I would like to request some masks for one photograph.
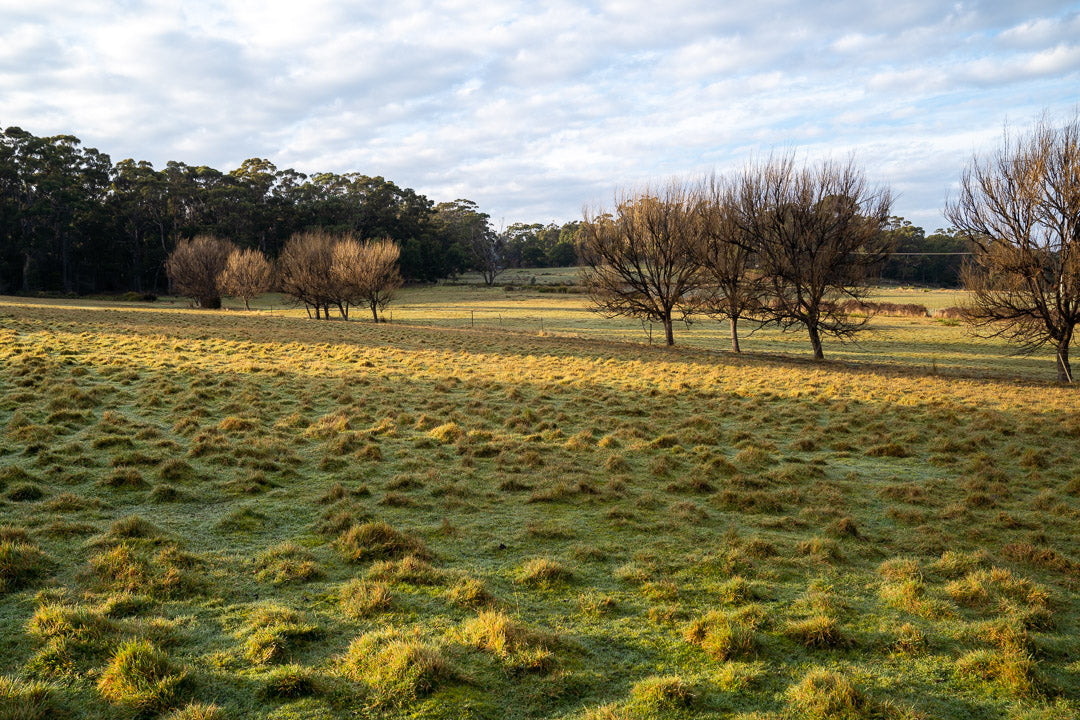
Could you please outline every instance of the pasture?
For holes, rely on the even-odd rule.
[[[182,302],[144,304],[0,297],[0,717],[338,718],[361,717],[510,718],[1073,718],[1080,714],[1080,422],[1075,388],[1055,387],[1050,357],[1015,358],[998,342],[971,339],[955,321],[875,317],[874,333],[855,346],[826,345],[827,363],[814,364],[804,335],[765,329],[744,340],[745,356],[727,354],[726,325],[704,320],[677,331],[675,348],[647,344],[647,327],[590,314],[585,297],[539,280],[520,289],[439,286],[401,291],[390,324],[311,320],[268,295],[250,312],[188,310]],[[892,290],[886,299],[941,307],[956,304],[953,293]]]

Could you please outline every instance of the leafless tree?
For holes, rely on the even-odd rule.
[[[1018,345],[1019,352],[1031,353],[1048,344],[1055,348],[1058,381],[1073,382],[1068,352],[1080,317],[1080,114],[1058,128],[1044,117],[1030,133],[1018,137],[1006,131],[1002,148],[987,159],[974,158],[962,177],[959,198],[948,205],[945,213],[950,222],[969,237],[974,247],[973,260],[962,271],[961,280],[972,296],[964,308],[965,317],[983,336],[1004,337]]]
[[[692,311],[694,296],[701,284],[702,276],[695,252],[699,231],[694,194],[685,183],[674,181],[660,189],[624,193],[616,198],[615,214],[585,211],[578,243],[578,250],[582,265],[582,279],[590,294],[596,310],[609,317],[625,316],[663,324],[667,345],[674,345],[673,323],[678,315],[685,319]]]
[[[339,286],[332,273],[334,250],[339,238],[323,230],[316,230],[293,235],[282,250],[277,262],[278,282],[282,292],[305,304],[310,317],[313,308],[315,318],[329,319],[330,306],[338,303],[340,297]]]
[[[868,293],[868,282],[891,250],[882,230],[889,217],[891,194],[887,188],[869,186],[862,171],[850,160],[845,163],[826,162],[798,167],[789,154],[746,169],[737,187],[737,212],[747,249],[755,253],[771,299],[764,309],[764,317],[786,329],[798,325],[806,326],[816,360],[824,359],[821,337],[826,334],[848,341],[866,326],[867,317],[853,318],[840,307],[843,300],[862,301]]]
[[[258,249],[251,248],[243,250],[234,249],[228,258],[224,269],[218,278],[218,288],[225,295],[243,298],[246,310],[250,310],[249,301],[268,290],[272,282],[272,265]]]
[[[338,307],[343,307],[343,316],[347,317],[349,305],[367,304],[372,313],[374,322],[379,323],[379,311],[384,309],[392,299],[394,291],[402,285],[398,264],[401,249],[389,239],[361,243],[350,237],[337,242],[333,250],[332,273],[339,287],[340,302]]]
[[[473,228],[469,237],[467,249],[474,265],[481,273],[486,285],[491,286],[497,277],[505,268],[503,254],[506,244],[506,233],[496,232],[485,224]]]
[[[181,241],[168,257],[165,263],[166,272],[176,292],[184,296],[192,298],[198,307],[215,309],[221,306],[218,279],[225,267],[234,245],[229,242],[210,235],[199,235],[189,241]]]
[[[698,307],[708,315],[729,318],[732,352],[740,353],[738,321],[760,311],[766,286],[763,276],[755,266],[757,257],[751,250],[752,244],[739,220],[737,209],[736,185],[728,179],[713,174],[697,190],[698,196],[696,206],[699,215],[700,231],[696,257],[704,275],[703,284],[698,296]]]

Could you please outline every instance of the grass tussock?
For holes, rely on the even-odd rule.
[[[532,630],[516,622],[503,612],[496,610],[485,610],[466,622],[463,628],[463,635],[466,642],[499,658],[509,672],[546,672],[555,666],[554,648],[555,637]]]
[[[341,673],[352,680],[366,683],[370,688],[376,705],[403,708],[430,694],[442,685],[454,681],[459,675],[438,647],[414,637],[408,637],[399,633],[382,631],[365,634],[353,640],[341,662]]]
[[[50,559],[36,544],[22,539],[14,539],[20,536],[12,530],[8,532],[14,538],[0,540],[0,594],[16,591],[28,587],[44,576],[53,563]]]
[[[263,681],[260,694],[264,697],[277,701],[289,701],[316,695],[320,692],[320,687],[314,672],[311,668],[295,664],[291,664],[275,668],[268,673]]]
[[[56,689],[48,683],[31,680],[24,680],[5,675],[0,677],[0,717],[4,720],[48,720],[61,717],[67,714],[58,701]]]
[[[323,629],[310,621],[305,613],[280,605],[272,604],[259,607],[254,610],[241,634],[244,638],[243,651],[245,658],[252,663],[262,665],[282,662],[301,645],[320,638],[324,635]]]
[[[342,587],[340,604],[343,613],[350,618],[363,618],[390,611],[393,605],[393,596],[389,588],[385,583],[362,580],[353,578]]]
[[[633,685],[630,692],[632,705],[636,708],[648,713],[664,712],[692,707],[695,697],[692,685],[676,674],[665,676],[653,676],[640,680]]]
[[[185,672],[174,666],[165,653],[146,641],[132,640],[119,645],[97,683],[98,690],[105,699],[139,714],[159,713],[167,710],[179,703],[187,676]]]
[[[712,611],[694,621],[685,629],[684,636],[687,641],[702,648],[705,653],[715,660],[726,661],[738,658],[744,658],[753,654],[759,642],[758,629],[762,621],[762,615],[751,613],[724,613],[717,611]]]
[[[384,522],[378,521],[349,526],[336,540],[337,548],[350,563],[400,558],[407,555],[426,560],[430,559],[431,555],[423,541],[414,536],[398,530]]]
[[[255,566],[256,578],[262,582],[270,582],[276,585],[311,581],[322,577],[324,573],[311,552],[291,541],[287,541],[270,547],[256,558]]]

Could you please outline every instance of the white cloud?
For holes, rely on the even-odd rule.
[[[0,120],[41,134],[72,133],[115,157],[150,159],[159,167],[170,159],[230,169],[249,156],[269,157],[280,167],[379,174],[441,200],[467,196],[506,222],[575,218],[583,203],[608,200],[614,187],[674,173],[739,167],[750,153],[797,145],[809,156],[856,151],[871,173],[903,191],[899,210],[931,225],[945,191],[975,148],[992,145],[1004,119],[1026,121],[1045,105],[1056,111],[1072,106],[1080,77],[1080,22],[1074,3],[981,1],[946,6],[930,1],[811,4],[766,0],[749,5],[688,0],[602,0],[597,3],[454,0],[348,4],[329,0],[172,3],[165,0],[80,4],[0,0]]]

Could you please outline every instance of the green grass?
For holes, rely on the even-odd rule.
[[[1080,558],[1075,541],[1080,512],[1080,432],[1075,389],[1055,386],[1049,358],[1013,358],[1000,343],[970,340],[962,327],[924,318],[874,318],[875,335],[858,346],[826,345],[829,363],[809,363],[805,337],[768,330],[745,339],[746,357],[730,355],[720,323],[696,322],[673,349],[648,345],[640,325],[590,314],[584,295],[529,289],[439,286],[402,291],[391,324],[315,322],[271,295],[250,311],[188,311],[183,305],[0,299],[0,648],[6,663],[0,687],[0,710],[21,716],[312,717],[638,718],[642,717],[1071,718],[1080,712]],[[952,306],[955,294],[892,290],[888,301]]]

